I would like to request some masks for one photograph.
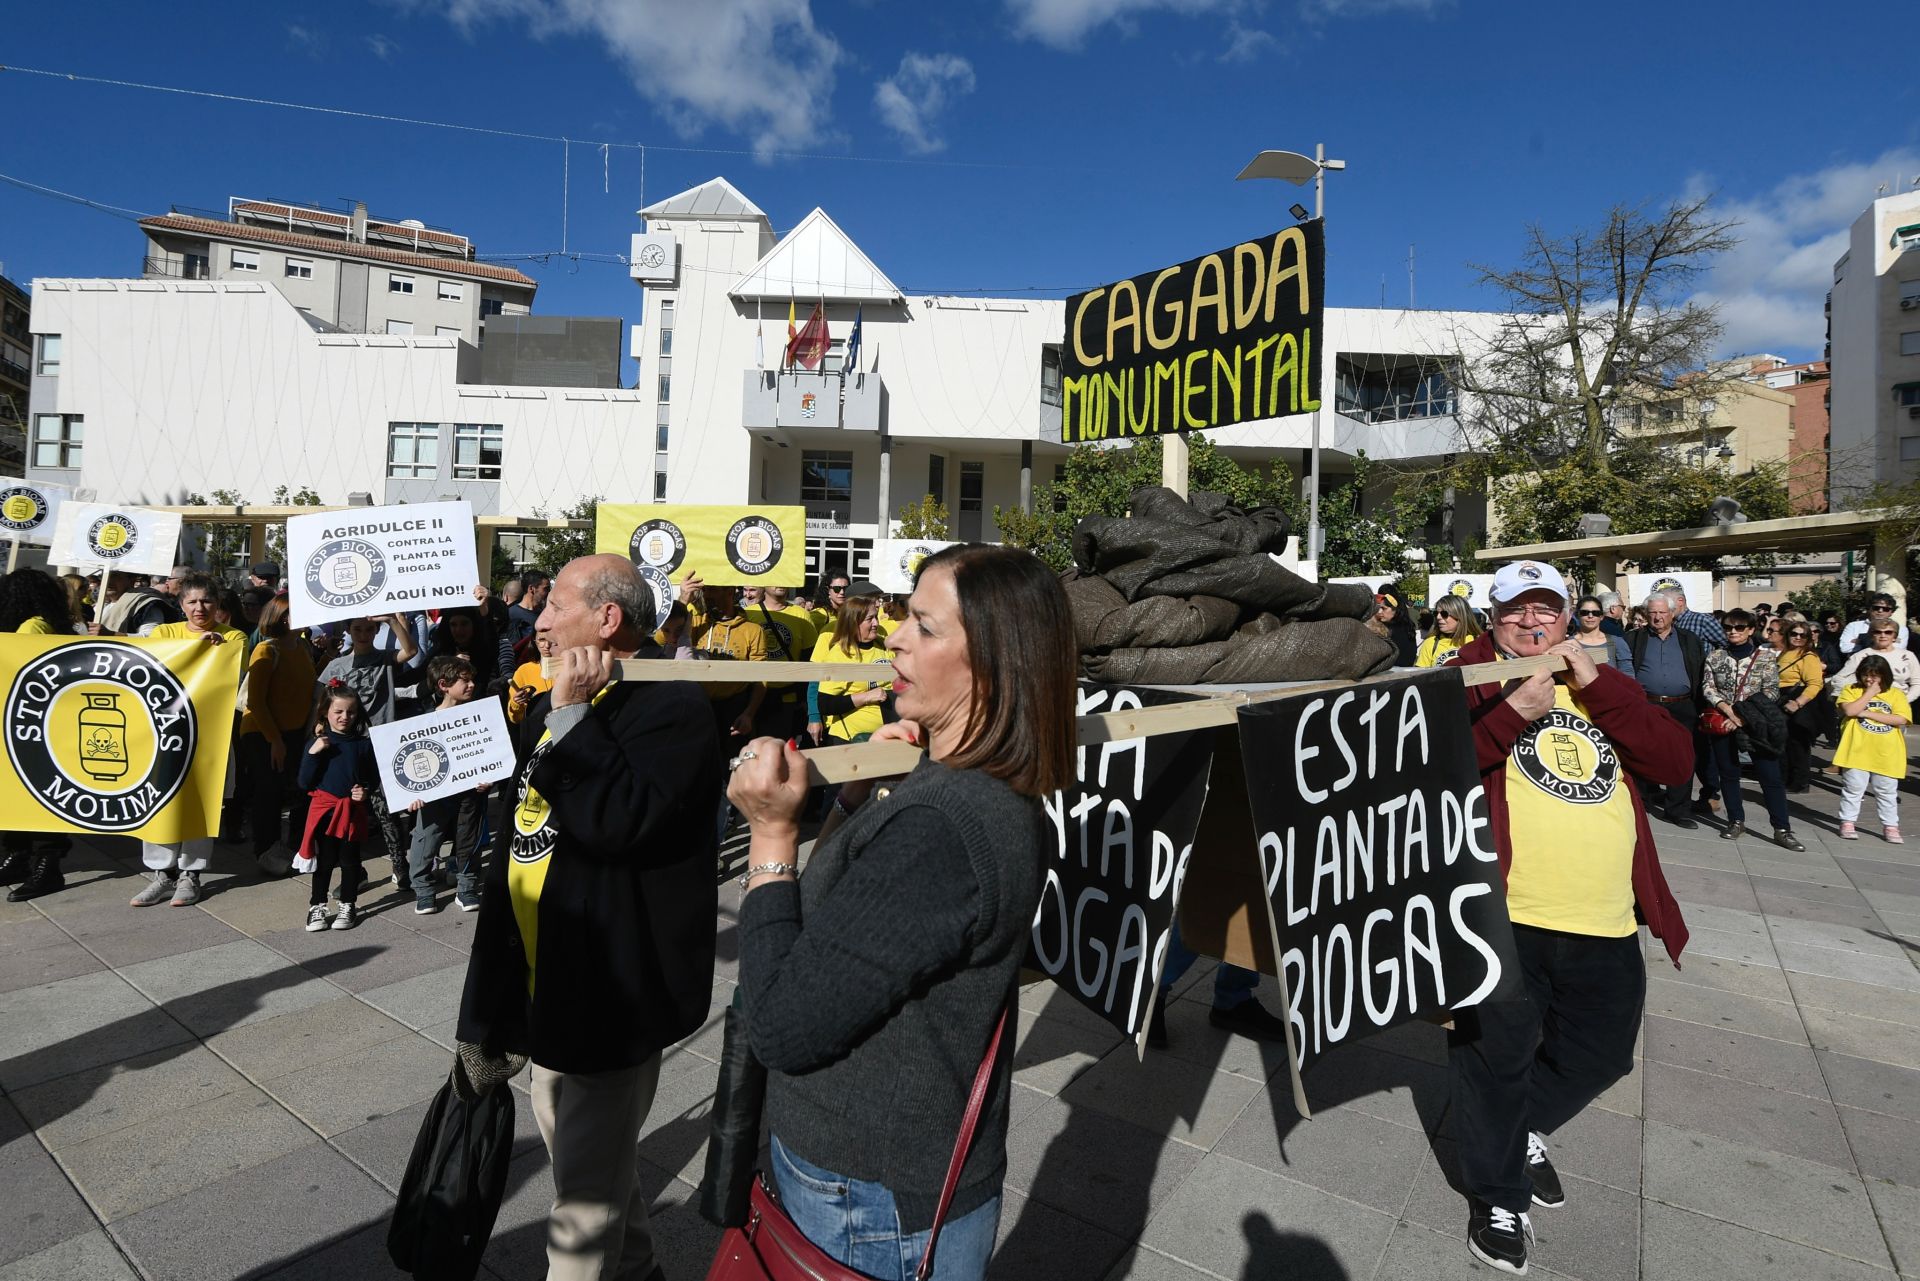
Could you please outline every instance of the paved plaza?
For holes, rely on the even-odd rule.
[[[305,879],[263,884],[238,846],[222,846],[199,907],[129,909],[139,861],[131,842],[102,841],[75,850],[66,892],[0,911],[0,1279],[386,1278],[385,1220],[427,1101],[446,1076],[473,917],[449,908],[424,918],[390,888],[363,897],[368,919],[354,932],[304,933]],[[1536,1212],[1535,1272],[1598,1281],[1920,1280],[1920,847],[1841,841],[1832,832],[1835,794],[1825,782],[1795,804],[1806,853],[1655,824],[1668,875],[1694,933],[1680,973],[1643,934],[1651,984],[1637,1070],[1555,1140],[1568,1206]],[[1187,977],[1171,1013],[1172,1048],[1138,1063],[1115,1035],[1048,984],[1023,993],[1006,1205],[996,1278],[1440,1278],[1495,1275],[1468,1259],[1464,1201],[1453,1187],[1442,1032],[1423,1024],[1333,1053],[1306,1078],[1315,1120],[1294,1117],[1278,1052],[1210,1029],[1205,965]],[[717,1234],[694,1210],[723,1011],[735,979],[734,888],[723,890],[712,1021],[668,1055],[643,1142],[662,1262],[672,1281],[703,1277]],[[522,1092],[517,1155],[484,1275],[517,1281],[542,1276],[547,1163]]]

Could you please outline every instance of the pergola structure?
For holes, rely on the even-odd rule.
[[[1522,559],[1591,561],[1595,589],[1615,589],[1621,562],[1651,567],[1663,559],[1682,556],[1715,558],[1763,553],[1794,555],[1869,551],[1868,587],[1895,597],[1901,618],[1907,611],[1906,554],[1914,521],[1910,513],[1881,510],[1840,512],[1684,529],[1606,536],[1482,549],[1475,554],[1481,562],[1502,562]]]
[[[156,506],[152,510],[181,514],[184,525],[245,525],[249,531],[249,557],[256,562],[264,560],[267,554],[266,540],[269,527],[284,522],[290,517],[334,511],[352,511],[358,508],[335,505],[247,505],[241,506],[195,505],[191,506]],[[591,519],[579,519],[484,515],[476,517],[476,549],[483,575],[491,563],[491,552],[500,533],[520,531],[563,530],[592,530],[594,523]]]

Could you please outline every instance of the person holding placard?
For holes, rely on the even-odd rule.
[[[271,598],[261,611],[259,621],[260,641],[252,649],[246,676],[246,709],[242,716],[240,737],[241,789],[247,796],[254,860],[270,876],[284,876],[292,867],[292,843],[281,840],[281,814],[293,783],[313,706],[316,673],[308,646],[288,629],[288,601]]]
[[[1632,1069],[1647,982],[1636,917],[1644,920],[1677,964],[1688,930],[1663,877],[1635,778],[1682,787],[1693,766],[1688,732],[1615,668],[1596,664],[1580,641],[1569,638],[1569,593],[1562,575],[1549,564],[1525,561],[1502,566],[1491,588],[1493,628],[1459,653],[1462,665],[1554,654],[1565,660],[1564,673],[1539,672],[1515,682],[1469,686],[1466,690],[1493,845],[1502,871],[1520,971],[1518,989],[1456,1013],[1449,1040],[1453,1130],[1470,1207],[1468,1240],[1472,1255],[1497,1270],[1525,1274],[1532,1240],[1529,1206],[1563,1206],[1568,1198],[1544,1141]]]
[[[456,881],[455,902],[462,912],[478,911],[481,903],[479,846],[488,785],[482,782],[472,791],[428,802],[414,801],[411,810],[417,816],[408,857],[410,881],[416,897],[415,914],[431,914],[439,909],[434,890],[438,852],[450,833],[453,837],[452,864]],[[428,680],[440,697],[433,710],[444,711],[472,701],[478,687],[473,663],[457,656],[440,656],[429,661]]]
[[[67,593],[59,582],[39,569],[21,568],[0,577],[0,632],[28,635],[71,635],[74,630]],[[0,885],[15,886],[8,894],[9,902],[21,902],[63,889],[65,884],[60,864],[65,853],[71,849],[71,840],[62,834],[7,831],[0,840]]]

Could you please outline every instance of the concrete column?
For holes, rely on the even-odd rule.
[[[1190,449],[1184,437],[1176,433],[1166,433],[1161,437],[1163,448],[1162,484],[1182,497],[1187,497],[1189,490],[1189,467]]]
[[[890,478],[891,460],[891,434],[883,428],[879,434],[879,464],[877,489],[878,503],[877,538],[887,538],[891,536]]]
[[[249,549],[250,563],[261,563],[265,561],[267,553],[267,533],[268,527],[265,522],[254,522],[249,525]],[[283,581],[290,576],[290,568],[282,565]]]
[[[1019,499],[1021,511],[1025,514],[1030,514],[1032,510],[1032,495],[1033,441],[1023,441],[1021,447],[1021,461]]]
[[[1596,593],[1606,591],[1620,592],[1616,585],[1618,558],[1614,552],[1596,552],[1594,556],[1593,580],[1591,590]],[[1637,602],[1627,602],[1629,606]]]
[[[1908,615],[1908,599],[1906,563],[1907,542],[1896,526],[1883,525],[1876,528],[1873,555],[1872,589],[1893,596],[1895,603],[1894,617],[1904,622]]]

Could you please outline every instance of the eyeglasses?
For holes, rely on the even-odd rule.
[[[1897,631],[1890,629],[1874,629],[1871,634],[1874,636],[1879,636],[1892,637],[1897,635]]]
[[[1870,612],[1892,612],[1893,606],[1885,604],[1874,604],[1869,606]]]
[[[1578,611],[1579,617],[1599,617],[1603,616],[1601,610],[1591,610],[1583,609]]]
[[[1561,616],[1562,610],[1558,607],[1539,604],[1529,604],[1518,606],[1500,606],[1497,612],[1501,622],[1519,622],[1523,621],[1544,622],[1555,620]]]
[[[835,585],[831,585],[827,588],[828,594],[843,594],[848,590],[848,585],[844,584],[839,584]]]
[[[1753,627],[1749,624],[1726,623],[1725,630],[1729,632],[1750,632]]]
[[[1806,638],[1810,636],[1809,632],[1805,630],[1795,630],[1788,633],[1789,638]]]

